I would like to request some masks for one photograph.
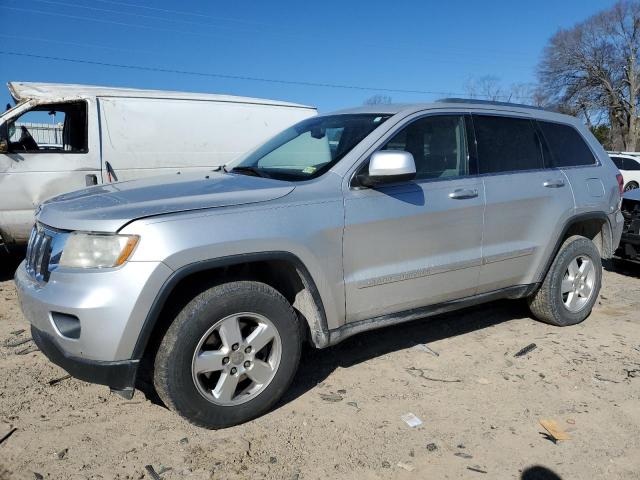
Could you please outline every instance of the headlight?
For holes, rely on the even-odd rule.
[[[59,267],[84,268],[104,268],[115,267],[121,265],[129,258],[140,238],[135,235],[97,234],[83,233],[72,233],[66,240],[59,263]]]

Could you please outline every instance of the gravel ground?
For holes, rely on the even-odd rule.
[[[144,467],[150,464],[162,479],[233,479],[237,478],[302,479],[466,478],[517,479],[640,478],[640,267],[617,264],[604,272],[604,286],[593,314],[581,325],[563,329],[532,321],[523,301],[504,301],[357,336],[325,351],[306,350],[295,383],[286,398],[270,413],[248,424],[212,432],[188,424],[139,390],[130,402],[110,393],[107,388],[64,377],[66,372],[51,364],[29,341],[28,325],[20,312],[12,279],[13,264],[0,257],[0,436],[17,429],[0,444],[0,479],[131,479],[154,478]],[[539,424],[540,419],[552,419],[571,439],[554,442]],[[400,417],[412,412],[423,424],[411,428]],[[536,348],[520,357],[513,355],[533,342]]]

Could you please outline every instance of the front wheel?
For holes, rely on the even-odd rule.
[[[160,397],[167,406],[194,424],[208,428],[223,428],[245,422],[266,412],[283,394],[291,383],[299,362],[301,346],[300,326],[296,313],[286,299],[272,287],[258,282],[239,281],[215,286],[197,296],[186,305],[168,329],[157,351],[154,368],[154,384]]]
[[[573,325],[581,322],[588,317],[598,297],[601,285],[602,273],[601,259],[598,251],[593,242],[583,236],[572,236],[564,242],[554,260],[539,290],[528,299],[530,310],[537,319],[556,326],[564,326]]]

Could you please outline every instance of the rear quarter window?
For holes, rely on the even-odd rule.
[[[593,154],[583,138],[576,129],[571,126],[557,123],[538,121],[539,126],[551,152],[551,157],[548,166],[556,168],[591,165],[595,164],[596,160]]]

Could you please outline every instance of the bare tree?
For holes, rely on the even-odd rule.
[[[366,99],[363,103],[365,105],[371,105],[388,104],[392,103],[392,99],[390,96],[386,95],[376,94]]]
[[[465,87],[466,92],[469,97],[493,101],[505,101],[507,96],[503,89],[499,78],[492,75],[487,75],[477,78],[472,78],[467,81]]]
[[[538,68],[541,94],[549,104],[569,113],[583,115],[590,128],[605,117],[611,129],[613,147],[625,150],[635,150],[640,125],[638,119],[638,101],[640,94],[640,83],[638,63],[638,53],[640,46],[640,1],[620,1],[610,9],[593,16],[572,28],[558,31],[551,39],[543,54],[543,58]]]

